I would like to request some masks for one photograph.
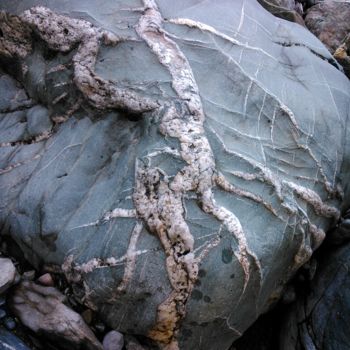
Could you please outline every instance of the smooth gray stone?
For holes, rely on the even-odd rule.
[[[10,131],[0,135],[1,188],[0,219],[2,232],[11,234],[33,265],[50,264],[60,266],[72,285],[76,297],[91,308],[97,309],[104,323],[120,332],[147,336],[183,349],[227,349],[256,319],[279,299],[287,282],[323,240],[323,235],[337,220],[339,210],[349,205],[350,140],[348,130],[350,83],[322,43],[303,27],[275,18],[253,0],[204,2],[157,0],[168,42],[162,41],[159,30],[144,41],[134,29],[143,14],[141,1],[65,1],[45,0],[3,1],[0,8],[18,14],[35,5],[44,5],[59,13],[86,20],[117,35],[133,38],[115,46],[101,45],[94,72],[102,79],[161,105],[152,112],[136,113],[126,108],[105,109],[93,106],[88,91],[84,94],[78,89],[71,62],[79,50],[78,44],[69,52],[48,51],[44,40],[35,39],[32,50],[21,63],[28,68],[22,83],[27,95],[49,110],[51,120],[63,115],[82,99],[78,109],[63,122],[56,122],[51,137],[24,145],[20,140],[26,128],[5,109],[0,118]],[[174,183],[175,176],[185,181],[185,175],[191,180],[184,190],[163,190]],[[174,112],[174,130],[163,123],[169,110]],[[14,96],[26,93],[7,76]],[[226,191],[219,186],[217,173],[226,179]],[[160,305],[169,313],[161,325]],[[172,80],[182,74],[183,89]],[[174,295],[179,297],[170,306],[163,303]],[[143,208],[136,200],[136,193],[146,201]],[[196,113],[205,118],[203,123],[194,121]],[[192,76],[198,88],[188,83],[188,74]],[[143,170],[148,180],[134,176]],[[340,187],[344,193],[345,201],[336,193]],[[189,277],[189,262],[193,263],[193,276]],[[175,137],[172,133],[182,126],[184,130]],[[141,195],[137,190],[139,186],[147,188]],[[141,210],[153,209],[149,217]],[[171,259],[176,260],[174,269],[170,269]],[[15,99],[22,110],[28,108]],[[139,218],[132,217],[136,208]],[[198,98],[197,109],[191,109]],[[208,187],[213,193],[206,197]]]
[[[34,106],[28,110],[26,116],[27,114],[28,131],[31,136],[35,136],[43,133],[46,131],[50,131],[52,127],[52,123],[50,119],[48,110],[45,108],[41,106]]]
[[[30,350],[19,338],[12,333],[8,332],[4,328],[0,327],[0,350],[7,350],[11,349],[20,350]]]

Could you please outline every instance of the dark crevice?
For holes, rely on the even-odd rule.
[[[319,58],[320,58],[325,61],[326,61],[338,70],[342,71],[336,60],[332,58],[328,58],[317,52],[311,48],[304,44],[298,43],[291,43],[281,42],[275,41],[274,43],[281,46],[286,47],[303,47],[307,49],[313,54]]]

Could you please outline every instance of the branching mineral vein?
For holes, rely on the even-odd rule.
[[[165,344],[165,349],[177,349],[176,334],[179,324],[185,313],[185,305],[191,293],[198,269],[198,262],[193,253],[193,238],[184,219],[184,209],[182,203],[182,198],[187,191],[195,191],[202,208],[207,213],[211,214],[224,224],[237,240],[238,249],[235,253],[244,271],[244,282],[243,293],[248,283],[250,276],[250,259],[252,259],[260,272],[260,265],[257,258],[250,251],[241,225],[237,217],[227,209],[216,204],[213,194],[212,189],[216,184],[216,170],[214,157],[209,142],[206,137],[203,124],[205,118],[198,89],[189,63],[177,45],[170,39],[162,28],[162,18],[154,1],[150,0],[144,0],[145,11],[138,24],[136,30],[156,55],[161,64],[167,68],[172,76],[172,85],[178,96],[178,104],[167,103],[163,108],[164,114],[159,130],[164,134],[178,139],[180,143],[180,153],[182,158],[187,164],[171,181],[156,169],[138,166],[137,171],[134,198],[135,205],[139,215],[145,220],[150,230],[157,234],[165,250],[168,274],[173,290],[171,294],[158,308],[157,323],[149,335],[152,339]]]
[[[101,40],[107,45],[113,45],[128,39],[119,37],[109,32],[96,28],[90,23],[84,20],[73,19],[65,16],[59,15],[44,7],[38,6],[27,10],[20,17],[11,16],[1,13],[4,20],[1,26],[4,36],[0,38],[0,54],[8,56],[16,56],[25,57],[30,53],[32,44],[30,36],[31,31],[35,32],[47,44],[50,49],[62,52],[69,52],[77,46],[77,50],[73,58],[74,72],[74,81],[77,87],[88,101],[97,109],[122,108],[134,113],[140,113],[152,110],[158,107],[158,103],[140,95],[131,89],[122,88],[111,82],[103,79],[95,74],[94,69]]]
[[[178,139],[180,150],[169,148],[157,149],[144,157],[149,160],[147,165],[136,161],[134,199],[135,210],[117,208],[107,213],[99,220],[73,228],[80,228],[97,225],[119,217],[136,218],[137,222],[131,234],[127,252],[120,258],[94,258],[83,264],[73,266],[73,255],[68,256],[62,267],[67,276],[71,275],[80,281],[82,275],[101,268],[125,265],[123,278],[116,290],[117,294],[125,291],[135,268],[135,260],[138,255],[145,254],[148,250],[135,250],[143,226],[139,220],[142,219],[150,231],[157,235],[165,252],[168,277],[173,290],[166,300],[158,306],[156,324],[148,335],[168,350],[178,350],[177,338],[180,322],[185,315],[186,304],[191,294],[198,272],[198,266],[211,250],[220,243],[223,226],[233,235],[237,242],[235,254],[243,269],[244,277],[241,298],[244,293],[252,274],[253,263],[262,282],[262,272],[259,260],[249,248],[241,223],[234,213],[216,203],[212,189],[217,186],[225,191],[256,202],[281,219],[274,208],[260,196],[232,185],[216,168],[214,156],[204,130],[205,117],[198,88],[188,60],[177,45],[162,28],[163,19],[154,0],[143,0],[144,8],[136,28],[137,33],[147,44],[163,66],[167,68],[172,77],[172,86],[177,95],[177,99],[160,103],[142,96],[131,88],[123,88],[114,83],[98,77],[93,70],[101,41],[108,45],[113,45],[128,39],[119,37],[95,27],[89,22],[59,15],[43,7],[35,7],[16,17],[0,12],[0,28],[3,34],[0,38],[0,56],[24,58],[32,51],[32,31],[40,36],[50,49],[62,52],[77,49],[73,57],[74,81],[81,93],[95,108],[103,110],[111,108],[124,109],[134,113],[140,113],[154,110],[162,117],[159,127],[161,134]],[[316,192],[289,181],[282,180],[269,169],[255,160],[228,149],[218,135],[213,130],[227,153],[246,162],[255,169],[257,173],[231,172],[234,176],[250,181],[258,180],[272,186],[283,207],[296,214],[284,201],[284,190],[288,189],[312,207],[317,215],[337,219],[340,213],[334,208],[325,204]],[[194,193],[203,211],[213,216],[221,222],[220,231],[194,251],[194,240],[186,221],[186,210],[183,200],[188,197]],[[319,162],[308,145],[298,142],[299,135],[311,137],[299,127],[293,112],[275,96],[264,89],[234,61],[251,81],[244,102],[246,110],[250,91],[255,83],[266,92],[258,119],[258,129],[266,97],[271,97],[277,102],[271,128],[271,140],[273,144],[273,126],[277,119],[284,116],[288,119],[292,135],[297,146],[308,153],[315,163],[324,181],[325,188],[331,195],[334,191]],[[150,159],[161,154],[168,154],[183,160],[187,164],[171,179],[163,170],[152,166]],[[169,20],[173,23],[200,29],[246,49],[257,50],[273,59],[269,54],[262,50],[242,43],[205,24],[182,18]],[[324,237],[324,232],[311,223],[303,209],[299,208],[305,217],[304,224],[308,224],[308,229],[314,240],[313,244],[316,248]],[[312,249],[303,241],[295,258],[298,265],[310,256]],[[16,162],[11,168],[22,165]],[[63,123],[70,112],[62,118]],[[10,168],[1,170],[6,173]],[[84,281],[87,292],[89,287]],[[64,98],[63,94],[56,99]]]

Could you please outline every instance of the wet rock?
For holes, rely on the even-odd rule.
[[[124,338],[123,334],[113,330],[113,331],[108,332],[105,336],[103,340],[103,350],[122,350],[124,345]]]
[[[6,258],[0,258],[0,272],[1,270],[0,279],[0,294],[2,294],[3,293],[15,283],[17,274],[16,269],[14,265],[10,259]]]
[[[11,302],[11,307],[16,315],[24,325],[36,333],[58,343],[56,345],[63,349],[75,349],[102,350],[102,346],[89,328],[85,323],[79,314],[70,309],[62,303],[66,297],[53,287],[46,287],[38,285],[33,282],[23,282],[15,289]]]
[[[340,210],[350,198],[347,184],[350,164],[350,139],[347,134],[349,115],[349,82],[323,44],[302,26],[272,16],[254,0],[180,1],[161,0],[144,2],[146,9],[140,10],[140,2],[116,0],[94,1],[43,1],[52,8],[30,8],[39,2],[35,0],[14,0],[3,3],[3,9],[21,17],[1,14],[21,38],[22,45],[15,45],[8,26],[0,23],[7,47],[0,54],[18,58],[13,63],[21,74],[4,79],[18,108],[1,110],[0,119],[1,206],[0,229],[12,236],[34,267],[55,266],[69,282],[75,300],[96,312],[108,328],[151,338],[161,346],[185,349],[227,349],[259,315],[265,312],[281,297],[286,283],[310,257],[324,239],[326,230],[337,222]],[[42,139],[22,137],[28,130],[26,118],[28,107],[18,96],[24,96],[50,111],[55,124],[51,134]],[[7,58],[6,69],[14,74]]]
[[[3,350],[30,350],[30,348],[28,347],[16,336],[14,334],[7,331],[4,328],[0,327],[0,349]]]

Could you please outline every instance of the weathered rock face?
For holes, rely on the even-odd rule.
[[[308,10],[305,20],[306,24],[310,31],[316,35],[327,47],[334,56],[343,67],[346,75],[350,78],[350,20],[349,22],[350,14],[350,2],[346,1],[332,1],[328,1],[320,2]]]
[[[226,349],[264,311],[279,297],[285,283],[323,240],[325,231],[339,216],[343,193],[350,199],[345,177],[349,169],[349,139],[346,135],[349,112],[349,83],[323,45],[301,26],[279,20],[266,12],[254,1],[223,1],[199,4],[195,1],[94,1],[32,1],[1,2],[3,10],[18,16],[2,15],[0,50],[4,68],[17,77],[22,86],[4,73],[0,81],[1,103],[1,214],[2,232],[12,235],[34,264],[57,264],[74,286],[76,297],[97,310],[111,327],[126,333],[146,335],[166,349]],[[48,7],[27,9],[40,4]]]
[[[64,304],[65,298],[58,290],[52,287],[47,287],[41,286],[33,282],[22,282],[15,290],[12,297],[11,305],[16,315],[26,327],[56,343],[57,341],[57,347],[61,349],[76,349],[99,350],[103,349],[102,345],[97,339],[89,328],[85,323],[81,316],[72,310]]]
[[[350,306],[349,300],[350,284],[349,272],[350,264],[350,243],[342,247],[334,248],[329,252],[329,248],[326,256],[321,259],[315,278],[312,282],[308,293],[300,298],[296,304],[292,306],[290,311],[283,326],[280,338],[281,342],[281,348],[288,350],[309,348],[324,349],[345,349],[349,348],[350,338],[348,330]]]
[[[259,3],[266,9],[274,15],[280,18],[286,19],[286,20],[298,23],[304,26],[304,21],[302,17],[303,12],[303,8],[301,3],[297,1],[291,0],[258,0]]]
[[[324,1],[317,4],[309,9],[305,18],[305,22],[309,30],[319,38],[328,48],[333,53],[340,46],[345,38],[350,32],[350,3],[346,1]]]

